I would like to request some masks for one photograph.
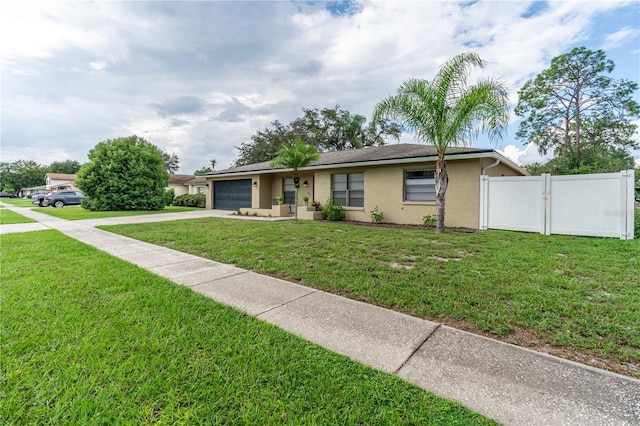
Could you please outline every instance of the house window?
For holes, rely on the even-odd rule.
[[[405,171],[404,201],[436,201],[435,178],[435,170],[415,170],[413,171]]]
[[[347,207],[364,207],[364,173],[354,173],[352,174],[336,174],[332,175],[332,201],[340,205]]]
[[[203,187],[197,187],[197,193],[200,194],[205,194],[205,188]]]
[[[283,198],[284,204],[291,205],[295,205],[295,187],[293,178],[287,178],[283,180]]]

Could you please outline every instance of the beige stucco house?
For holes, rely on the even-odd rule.
[[[205,178],[199,176],[178,174],[169,174],[168,187],[174,189],[176,196],[190,194],[205,194],[206,182]]]
[[[45,178],[45,188],[50,191],[53,191],[65,189],[75,190],[79,189],[75,185],[75,181],[77,178],[77,174],[46,173]]]
[[[299,199],[297,203],[299,218],[320,219],[322,214],[304,205],[303,196],[307,195],[311,201],[316,201],[324,205],[329,198],[344,206],[347,220],[370,222],[372,210],[376,207],[384,214],[384,223],[422,224],[424,216],[436,214],[434,170],[437,157],[435,147],[413,144],[397,144],[362,149],[321,153],[320,158],[309,166],[299,171],[300,178]],[[280,168],[272,169],[269,161],[214,172],[206,175],[207,209],[222,209],[276,216],[288,216],[295,207],[292,171]],[[485,174],[491,176],[518,176],[529,174],[499,153],[490,149],[464,148],[450,148],[446,154],[449,183],[446,195],[445,226],[479,228],[479,203],[480,175]],[[284,206],[278,206],[275,197],[284,196]]]

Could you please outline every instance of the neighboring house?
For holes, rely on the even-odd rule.
[[[47,173],[45,176],[45,188],[50,191],[62,190],[63,189],[75,190],[79,189],[75,186],[75,181],[77,177],[76,174]]]
[[[307,194],[311,200],[324,204],[330,199],[344,206],[347,220],[370,222],[372,210],[376,207],[384,214],[384,222],[407,224],[422,224],[425,215],[436,215],[435,188],[434,176],[437,153],[433,146],[410,144],[397,144],[369,148],[321,153],[319,160],[300,170],[299,215],[303,218],[319,218],[303,205],[302,197]],[[207,208],[212,209],[238,210],[267,215],[281,216],[288,214],[290,209],[278,209],[274,202],[276,196],[283,195],[286,204],[294,204],[294,190],[292,172],[281,168],[271,169],[270,161],[207,173]],[[451,227],[479,228],[479,207],[480,175],[485,174],[491,176],[527,176],[527,172],[494,150],[473,148],[449,148],[445,156],[449,178],[446,200],[445,225]]]
[[[48,192],[48,191],[45,185],[40,185],[42,186],[29,187],[21,188],[20,192],[20,196],[23,197],[30,196],[31,194],[44,192]]]
[[[169,182],[168,187],[174,189],[176,196],[190,194],[205,194],[206,182],[206,178],[192,175],[173,174],[169,174]]]

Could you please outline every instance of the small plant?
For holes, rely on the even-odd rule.
[[[436,225],[437,221],[437,219],[435,215],[427,215],[423,217],[423,225],[427,227],[432,227]]]
[[[258,215],[258,213],[257,212],[253,212],[252,215],[253,216],[257,217]]]
[[[320,203],[316,201],[313,201],[312,204],[316,211],[321,211],[322,209],[322,207]]]
[[[279,195],[275,197],[276,202],[279,204],[281,204],[283,201],[283,196],[281,195]]]
[[[241,211],[239,207],[236,212],[235,213],[235,214],[240,215],[243,213]]]
[[[345,213],[343,209],[339,204],[335,203],[330,199],[329,199],[322,210],[325,219],[333,221],[339,221],[345,219]]]
[[[170,205],[173,203],[175,196],[175,190],[174,188],[170,188],[166,190],[165,191],[163,197],[164,197],[166,205]]]
[[[247,216],[249,215],[249,212],[247,211],[245,211],[244,215]]]
[[[309,200],[309,196],[308,195],[304,195],[306,196],[303,196],[303,200],[306,206],[307,205],[308,205]]]
[[[381,223],[383,221],[384,217],[384,213],[380,211],[379,212],[378,206],[374,206],[376,207],[370,212],[371,214],[372,221],[377,224]]]

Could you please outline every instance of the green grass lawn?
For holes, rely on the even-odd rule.
[[[87,210],[79,206],[68,206],[61,208],[56,208],[49,206],[51,207],[37,207],[32,210],[56,217],[68,220],[78,220],[128,216],[170,213],[176,213],[197,210],[202,210],[198,208],[186,207],[167,206],[162,210],[149,211],[149,210],[140,211],[136,210],[130,211],[93,211]]]
[[[429,229],[407,229],[365,226],[334,222],[255,222],[208,218],[187,221],[102,227],[110,231],[306,285],[471,331],[498,337],[505,341],[550,351],[555,354],[634,376],[640,376],[640,240],[625,241],[609,238],[557,236],[501,231],[490,231],[471,234],[450,232],[439,236]]]
[[[11,210],[4,208],[0,208],[0,224],[4,225],[9,224],[25,223],[36,222],[36,221],[29,218],[23,216]]]
[[[390,375],[379,372],[300,339],[284,331],[101,252],[52,230],[41,232],[36,240],[27,234],[4,234],[0,268],[2,308],[0,335],[1,386],[0,423],[4,425],[46,424],[90,425],[105,424],[248,424],[388,425],[409,424],[467,425],[495,423],[450,401],[446,401]]]
[[[10,204],[19,207],[33,207],[36,205],[32,204],[31,199],[15,198],[3,198],[1,199],[0,199],[3,203]]]

